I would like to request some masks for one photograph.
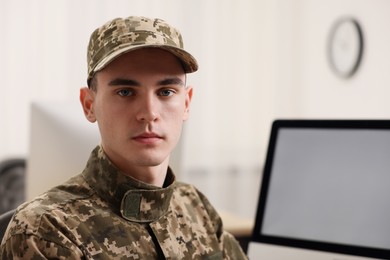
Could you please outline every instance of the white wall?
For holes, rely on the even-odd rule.
[[[208,118],[217,124],[214,135],[208,136],[207,141],[215,144],[208,154],[198,150],[198,157],[205,159],[200,163],[194,160],[189,172],[192,177],[192,169],[197,173],[205,172],[215,180],[203,183],[199,180],[199,185],[209,192],[209,196],[224,208],[237,211],[250,217],[255,202],[252,198],[257,194],[258,186],[257,177],[252,173],[260,171],[267,139],[270,120],[276,118],[331,118],[390,119],[390,108],[387,101],[390,95],[390,32],[387,27],[390,22],[390,1],[382,0],[328,0],[324,1],[304,0],[279,0],[277,1],[263,1],[259,8],[253,8],[257,14],[253,15],[252,26],[245,29],[252,32],[251,44],[239,52],[233,54],[233,57],[241,56],[237,63],[229,63],[222,65],[227,72],[222,79],[225,84],[217,89],[222,93],[219,97],[220,110],[216,109],[216,114]],[[363,29],[364,47],[362,63],[356,74],[348,79],[340,78],[331,70],[327,54],[327,46],[331,29],[335,21],[344,16],[351,16],[358,20]],[[230,85],[233,95],[226,94],[222,88]],[[195,170],[202,162],[209,166],[202,169]],[[237,76],[236,70],[243,74],[232,80],[231,75]],[[189,139],[189,144],[197,139]],[[234,194],[226,198],[225,194]],[[217,75],[224,75],[220,70]],[[225,93],[229,98],[222,98]],[[187,149],[194,149],[191,144]],[[199,141],[198,146],[205,144]],[[221,81],[221,76],[215,79]],[[241,80],[243,84],[236,84]]]
[[[390,112],[386,102],[390,91],[390,75],[387,71],[390,67],[390,33],[387,27],[390,22],[390,0],[225,0],[221,1],[199,0],[115,0],[0,0],[0,48],[1,52],[0,67],[0,160],[12,156],[28,156],[29,136],[29,105],[32,100],[58,100],[77,99],[79,87],[85,84],[86,72],[86,47],[90,33],[107,20],[118,16],[143,15],[163,18],[181,29],[187,49],[197,57],[201,69],[188,80],[195,88],[191,118],[185,127],[182,145],[180,177],[186,180],[194,182],[220,207],[231,209],[250,216],[257,199],[258,182],[268,138],[270,123],[274,118],[389,118]],[[330,28],[334,21],[344,15],[353,15],[361,22],[366,43],[362,65],[357,74],[349,80],[340,79],[332,73],[326,59],[326,43]]]
[[[323,1],[300,0],[296,1],[279,1],[278,11],[279,19],[277,44],[281,50],[277,58],[278,62],[277,71],[280,76],[276,83],[278,91],[279,104],[276,115],[283,115],[316,118],[390,118],[390,108],[387,101],[390,96],[390,51],[388,47],[390,43],[390,32],[387,27],[390,21],[388,13],[390,9],[390,2],[385,0],[376,0],[372,1],[364,0],[331,0]],[[328,38],[331,27],[336,20],[344,16],[351,16],[357,19],[362,26],[364,41],[364,49],[362,63],[356,74],[351,79],[343,79],[335,75],[330,68],[326,53]]]

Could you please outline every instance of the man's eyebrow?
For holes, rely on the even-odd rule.
[[[182,79],[181,79],[178,77],[172,77],[174,78],[169,78],[162,80],[158,82],[158,85],[164,86],[169,85],[180,85],[184,86],[185,84]]]
[[[135,80],[123,78],[118,78],[111,80],[108,85],[111,86],[141,86],[141,84]],[[174,85],[180,85],[184,86],[185,84],[182,79],[181,79],[178,77],[171,77],[173,78],[168,78],[161,80],[157,82],[157,85],[161,86]]]
[[[116,78],[109,82],[108,86],[140,86],[140,85],[137,81],[130,79],[120,78]]]

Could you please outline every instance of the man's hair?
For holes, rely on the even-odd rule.
[[[90,79],[88,84],[90,89],[96,92],[97,90],[97,86],[98,84],[97,79],[95,74],[91,79]]]

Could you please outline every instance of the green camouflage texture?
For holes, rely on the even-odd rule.
[[[170,52],[179,58],[186,73],[194,72],[199,68],[196,59],[190,54],[184,50],[183,41],[181,34],[177,29],[160,19],[152,19],[144,17],[131,16],[126,18],[116,18],[106,23],[94,31],[90,38],[87,55],[88,71],[88,83],[96,72],[104,68],[110,62],[122,54],[136,49],[148,47],[155,47],[162,48]]]
[[[172,171],[168,169],[166,180],[163,188],[147,184],[122,174],[110,162],[99,145],[92,153],[84,171],[63,184],[48,191],[30,202],[24,203],[19,207],[8,228],[1,244],[0,259],[233,259],[248,259],[233,236],[223,230],[222,222],[218,214],[205,197],[191,185],[177,182]]]

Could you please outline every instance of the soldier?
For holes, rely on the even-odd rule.
[[[232,235],[224,231],[220,217],[204,196],[191,185],[178,182],[168,165],[170,155],[179,139],[183,122],[188,118],[193,88],[186,85],[186,73],[195,72],[198,68],[196,59],[183,49],[182,37],[178,30],[162,20],[131,16],[127,18],[118,18],[108,22],[93,32],[90,39],[87,56],[88,68],[88,86],[80,89],[80,99],[87,121],[97,122],[101,136],[101,144],[93,150],[84,171],[63,184],[48,191],[35,199],[20,206],[9,226],[1,245],[1,259],[217,259],[247,259],[238,243]]]

